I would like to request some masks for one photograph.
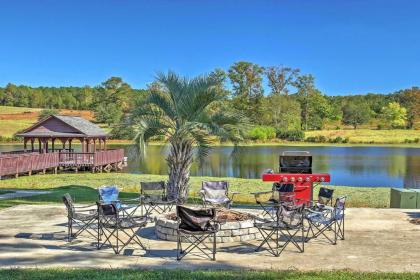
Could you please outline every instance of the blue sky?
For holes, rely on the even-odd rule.
[[[111,76],[121,76],[134,87],[140,88],[152,81],[156,72],[171,69],[189,77],[208,72],[217,67],[228,68],[234,61],[245,60],[264,65],[285,65],[299,68],[305,73],[312,73],[316,78],[317,86],[328,95],[374,92],[386,93],[420,84],[420,1],[395,0],[331,1],[304,0],[288,1],[215,1],[130,1],[126,0],[104,1],[12,1],[0,0],[0,87],[10,82],[35,86],[86,85],[96,85]]]

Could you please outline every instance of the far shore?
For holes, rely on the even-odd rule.
[[[247,141],[241,143],[237,146],[247,146],[245,147],[254,146],[294,146],[298,147],[301,146],[305,147],[310,146],[318,146],[341,147],[391,147],[414,148],[420,148],[420,143],[331,143],[327,142],[323,143],[319,143],[300,141],[278,141],[256,142]],[[134,143],[129,140],[108,140],[108,145],[131,145]],[[229,142],[223,143],[216,142],[211,145],[214,147],[233,147],[234,143]],[[9,145],[22,145],[23,148],[23,142],[0,142],[0,145],[4,146]],[[156,145],[158,146],[165,145],[168,143],[162,142],[150,142],[149,145]],[[77,146],[80,145],[76,143],[73,145]]]

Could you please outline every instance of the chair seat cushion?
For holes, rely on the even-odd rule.
[[[175,200],[170,200],[162,198],[158,198],[146,197],[144,199],[143,197],[142,203],[147,204],[153,204],[157,205],[162,204],[173,204],[177,201]]]
[[[87,221],[98,218],[97,217],[97,211],[93,211],[93,212],[88,214],[82,213],[76,213],[74,214],[73,219],[83,221]]]
[[[217,204],[222,204],[229,203],[230,201],[230,199],[226,197],[210,198],[206,197],[205,200],[207,202]]]
[[[147,218],[143,216],[131,216],[127,217],[120,217],[118,220],[118,225],[117,223],[117,219],[114,217],[110,217],[100,223],[105,227],[108,228],[117,228],[117,226],[121,229],[126,229],[138,227],[142,227],[146,226],[147,222]]]

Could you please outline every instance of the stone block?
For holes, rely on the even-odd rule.
[[[170,235],[174,235],[176,234],[173,229],[166,227],[161,227],[159,231],[165,234]]]
[[[245,221],[240,221],[239,224],[241,229],[246,228],[250,228],[254,227],[254,222],[251,220],[247,220]]]
[[[167,236],[165,234],[158,232],[156,232],[157,237],[162,240],[167,240]]]
[[[240,241],[247,241],[251,239],[249,233],[248,235],[244,235],[240,236]]]
[[[249,231],[248,229],[234,229],[236,230],[232,230],[232,236],[237,236],[246,235],[250,232]]]
[[[231,237],[221,237],[221,242],[224,243],[229,243],[234,242],[234,239]]]
[[[232,234],[231,230],[220,230],[217,234],[217,236],[224,237],[230,237]]]
[[[254,227],[250,228],[249,229],[249,233],[256,234],[254,233],[259,233],[258,229]]]
[[[240,237],[241,238],[240,236],[234,236],[232,237],[233,241],[233,242],[237,242],[241,241]]]
[[[226,223],[221,225],[221,230],[232,229],[239,229],[240,227],[239,222],[228,222]]]

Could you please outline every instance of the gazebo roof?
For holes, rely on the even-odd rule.
[[[17,135],[21,137],[45,137],[68,138],[91,138],[95,137],[100,138],[105,138],[108,136],[107,133],[98,126],[87,120],[80,117],[66,116],[55,115],[51,115],[46,117]]]

